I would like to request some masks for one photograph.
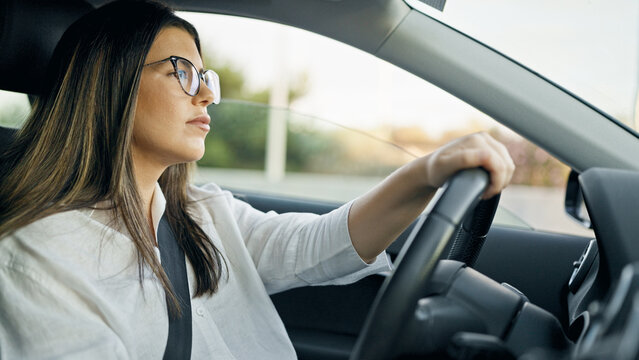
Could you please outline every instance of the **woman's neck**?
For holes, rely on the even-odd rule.
[[[152,202],[157,182],[162,173],[166,170],[166,167],[154,165],[152,161],[145,161],[141,159],[136,159],[135,155],[133,158],[135,177],[137,184],[137,189],[142,202],[142,208],[146,217],[152,233],[155,238],[155,232],[152,215]]]

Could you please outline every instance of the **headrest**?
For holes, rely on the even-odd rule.
[[[2,72],[0,79],[0,89],[17,92],[32,94],[36,94],[43,80],[47,65],[58,41],[66,29],[76,20],[84,14],[92,10],[93,6],[82,0],[61,0],[57,1],[43,0],[2,0],[0,4],[0,68]]]

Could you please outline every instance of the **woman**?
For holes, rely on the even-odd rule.
[[[156,239],[160,217],[165,216],[187,258],[193,320],[192,357],[224,359],[295,358],[295,351],[267,294],[305,285],[349,283],[374,272],[390,269],[384,249],[415,219],[445,180],[459,169],[484,166],[492,177],[484,198],[493,196],[509,183],[514,167],[506,149],[486,134],[470,135],[400,168],[373,190],[327,215],[260,213],[213,184],[198,188],[188,184],[190,165],[204,154],[204,139],[209,129],[208,105],[219,102],[220,94],[216,74],[203,70],[198,35],[191,25],[156,3],[117,1],[85,15],[66,32],[55,51],[41,97],[5,158],[11,165],[0,176],[0,358],[161,358],[167,341],[168,308],[179,309],[178,300],[161,265]]]

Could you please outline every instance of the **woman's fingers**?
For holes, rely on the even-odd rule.
[[[502,191],[509,183],[514,169],[514,165],[508,152],[504,145],[498,142],[488,134],[484,133],[480,133],[479,136],[484,143],[481,147],[484,147],[488,149],[488,155],[482,165],[490,174],[490,183],[482,197],[487,199]]]
[[[501,187],[502,189],[509,184],[512,178],[515,169],[515,165],[505,145],[499,142],[490,135],[486,134],[486,141],[492,148],[496,150],[500,157],[503,162],[503,167],[502,174],[504,178],[502,180]]]
[[[489,198],[500,192],[511,180],[514,170],[514,164],[505,146],[486,133],[477,133],[459,139],[444,146],[426,158],[426,168],[430,186],[439,187],[452,175],[459,170],[477,167],[484,167],[490,173],[490,184],[482,198]]]

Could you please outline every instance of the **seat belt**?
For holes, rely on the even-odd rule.
[[[179,302],[181,313],[181,317],[177,317],[169,312],[169,324],[168,339],[163,358],[164,360],[181,359],[191,359],[192,335],[192,322],[191,305],[186,268],[185,254],[178,244],[174,233],[169,224],[165,214],[163,215],[158,226],[157,239],[160,252],[161,264],[171,284]],[[167,311],[169,308],[169,299],[167,295]]]

